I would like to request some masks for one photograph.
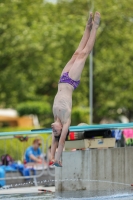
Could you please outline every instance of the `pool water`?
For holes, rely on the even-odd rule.
[[[73,200],[109,200],[115,199],[118,200],[133,200],[133,192],[130,188],[130,190],[120,191],[91,191],[93,192],[87,191],[76,191],[57,193],[48,193],[30,194],[26,194],[4,195],[0,195],[0,200],[2,199],[7,200],[36,200],[34,199],[41,200],[68,200],[66,199]]]

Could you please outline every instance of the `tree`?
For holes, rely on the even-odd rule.
[[[133,72],[132,55],[133,48],[132,37],[133,29],[131,29],[133,22],[131,17],[133,10],[131,6],[131,1],[126,2],[124,1],[118,1],[114,5],[114,1],[107,1],[102,4],[100,0],[97,3],[97,9],[101,10],[102,20],[99,32],[99,36],[95,46],[94,71],[94,119],[96,123],[100,121],[103,117],[116,119],[118,120],[121,115],[125,115],[131,120],[133,116],[133,109],[132,105],[133,97],[132,98],[133,82],[132,76]]]
[[[37,1],[33,0],[5,0],[0,3],[0,54],[0,107],[12,107],[17,108],[20,103],[29,102],[41,102],[51,104],[51,121],[53,120],[52,115],[52,103],[57,90],[58,81],[62,69],[66,63],[71,57],[78,45],[83,33],[91,5],[91,1],[81,0],[75,0],[71,1],[65,0],[60,0],[57,4],[43,3],[42,0]],[[125,0],[109,0],[103,3],[101,0],[95,0],[95,8],[101,12],[101,22],[94,49],[94,122],[98,124],[103,117],[117,119],[122,115],[126,116],[131,120],[133,116],[132,102],[133,98],[131,94],[133,89],[132,68],[132,49],[133,51],[132,36],[133,30],[131,26],[133,22],[132,17],[133,9],[131,6],[131,0],[125,2]],[[80,87],[74,92],[73,99],[73,106],[76,110],[78,108],[88,109],[89,101],[89,91],[88,87],[89,83],[89,63],[87,59],[82,75]],[[77,122],[74,114],[72,117],[72,124]]]

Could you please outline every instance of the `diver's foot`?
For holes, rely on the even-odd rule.
[[[56,161],[52,164],[57,167],[62,167],[62,165],[60,161]]]
[[[96,12],[94,18],[93,26],[97,29],[99,27],[100,21],[100,13],[98,12]]]
[[[87,21],[87,26],[89,29],[91,31],[93,23],[92,24],[93,18],[93,13],[91,12],[89,16],[88,23]]]

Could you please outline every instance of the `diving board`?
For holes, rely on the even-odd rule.
[[[71,131],[69,132],[77,132],[89,130],[107,129],[118,129],[133,128],[133,123],[117,123],[113,124],[107,124],[93,125],[77,126],[70,126],[69,130]],[[52,129],[50,128],[43,128],[41,129],[34,129],[25,131],[21,131],[7,132],[0,132],[0,136],[4,136],[17,135],[28,135],[33,134],[31,135],[36,134],[50,134],[52,133]]]

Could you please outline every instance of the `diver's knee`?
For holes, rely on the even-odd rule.
[[[78,56],[77,59],[86,59],[87,55],[88,57],[88,53],[85,49],[81,51]]]

